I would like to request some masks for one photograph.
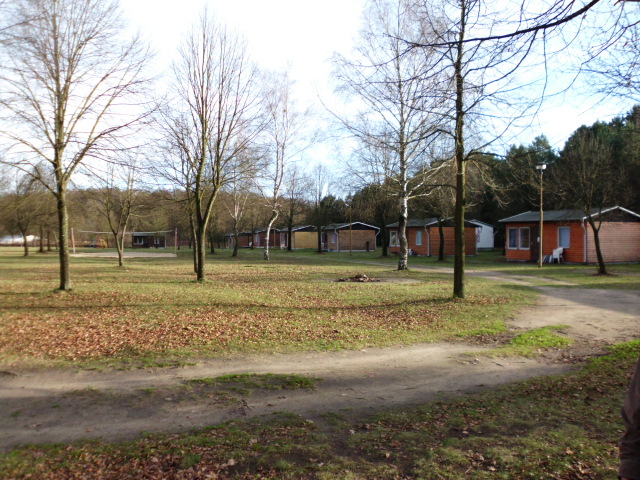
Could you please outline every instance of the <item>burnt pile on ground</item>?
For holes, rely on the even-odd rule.
[[[371,282],[378,282],[381,280],[368,277],[367,275],[363,274],[357,274],[356,276],[343,278],[338,279],[338,282],[358,282],[362,283]]]

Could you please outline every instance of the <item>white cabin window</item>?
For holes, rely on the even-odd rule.
[[[390,232],[390,241],[389,245],[392,247],[398,247],[399,245],[398,232],[394,230],[393,230],[391,231]]]
[[[416,233],[416,246],[421,246],[422,244],[422,231],[420,230],[419,229]]]
[[[570,246],[570,227],[559,227],[558,230],[558,246],[564,248],[569,248]]]

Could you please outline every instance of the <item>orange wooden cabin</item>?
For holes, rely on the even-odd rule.
[[[593,232],[583,211],[579,210],[554,210],[544,212],[543,231],[543,255],[546,261],[552,261],[554,252],[561,249],[562,261],[569,263],[582,263],[589,264],[597,262]],[[614,263],[640,262],[640,215],[624,208],[616,206],[599,211],[594,209],[592,216],[601,224],[599,237],[605,262]],[[539,236],[540,219],[538,211],[529,211],[498,221],[506,227],[506,261],[526,261],[537,262],[539,258]]]
[[[408,247],[413,255],[438,256],[440,245],[440,236],[437,218],[428,218],[426,219],[410,219],[407,221],[406,232],[408,243]],[[451,256],[455,254],[455,249],[454,226],[453,219],[444,219],[443,223],[444,245],[444,255]],[[476,227],[477,226],[465,221],[465,255],[476,255],[477,251],[476,236]],[[387,226],[389,233],[389,248],[392,253],[400,253],[398,222]]]

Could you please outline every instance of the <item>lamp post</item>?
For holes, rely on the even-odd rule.
[[[543,204],[543,173],[547,166],[545,163],[540,163],[536,165],[536,170],[540,170],[540,207],[539,220],[540,224],[539,229],[539,254],[538,265],[541,269],[543,262],[543,223],[544,219]]]
[[[349,203],[349,255],[352,256],[352,202],[353,200],[352,197]]]

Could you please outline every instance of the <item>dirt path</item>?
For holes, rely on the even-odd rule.
[[[514,329],[529,329],[547,325],[568,325],[564,332],[576,340],[576,346],[560,355],[550,355],[537,360],[476,358],[468,353],[481,349],[478,345],[459,343],[426,344],[408,347],[355,351],[243,357],[206,361],[192,367],[118,372],[60,371],[0,372],[0,450],[22,443],[63,442],[87,438],[119,439],[132,438],[143,432],[180,431],[219,423],[232,418],[246,418],[282,411],[293,412],[314,420],[329,412],[339,413],[346,417],[363,417],[378,410],[411,405],[540,375],[567,372],[578,358],[598,354],[604,345],[640,337],[640,292],[632,291],[582,289],[563,287],[538,287],[541,294],[536,308],[522,312],[509,325]],[[189,379],[215,377],[232,373],[294,373],[319,378],[317,390],[267,391],[244,397],[240,395],[222,398],[208,391],[189,388],[186,383]],[[492,277],[497,280],[515,281],[506,277]]]

